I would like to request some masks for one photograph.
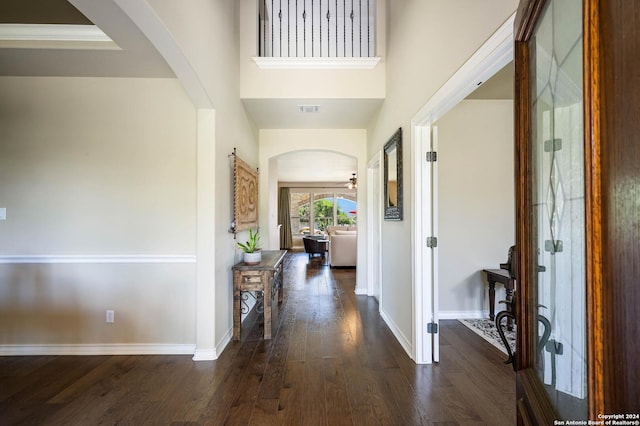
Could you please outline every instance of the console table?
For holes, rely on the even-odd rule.
[[[238,263],[232,267],[233,273],[233,340],[240,340],[241,314],[241,292],[248,291],[262,292],[263,296],[264,314],[264,340],[271,339],[271,300],[278,292],[278,303],[282,303],[282,280],[283,260],[287,251],[285,250],[262,250],[262,261],[256,265],[247,265],[243,262]]]
[[[510,275],[509,271],[502,269],[484,269],[483,271],[486,273],[489,286],[489,304],[490,320],[494,321],[495,315],[495,286],[496,282],[502,283],[505,287],[506,293],[506,298],[507,302],[511,302],[514,290],[514,280]],[[510,319],[508,322],[510,330],[512,327]]]

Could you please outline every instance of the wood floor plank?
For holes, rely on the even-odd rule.
[[[303,371],[303,386],[300,390],[302,394],[302,398],[301,402],[304,409],[300,410],[302,416],[299,424],[308,425],[327,425],[327,420],[326,416],[328,407],[326,405],[323,368],[323,361],[320,357],[305,361]]]
[[[265,341],[262,334],[262,317],[252,314],[242,326],[240,341],[231,342],[216,361],[193,362],[190,356],[0,357],[0,425],[91,425],[95,424],[248,425],[489,425],[515,425],[515,375],[510,365],[503,364],[504,355],[456,321],[440,321],[441,360],[439,364],[415,365],[379,314],[378,303],[372,298],[355,294],[355,269],[330,269],[302,253],[285,257],[284,299],[281,305],[274,304],[273,339]]]
[[[302,391],[304,387],[304,361],[289,361],[286,365],[285,380],[280,395],[280,405],[282,412],[282,424],[289,425],[297,425],[303,416]]]
[[[324,396],[328,410],[327,416],[328,424],[337,426],[353,424],[352,414],[348,396],[348,391],[342,363],[339,358],[323,358],[323,373],[325,394]]]

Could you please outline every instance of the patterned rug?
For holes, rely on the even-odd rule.
[[[461,319],[457,320],[506,354],[508,354],[500,338],[494,322],[488,319]],[[516,338],[516,326],[513,327],[513,331],[506,330],[506,320],[503,320],[503,324],[505,332],[505,336],[513,352],[515,352]]]

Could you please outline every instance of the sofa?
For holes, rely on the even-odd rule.
[[[357,259],[357,226],[328,226],[326,229],[329,241],[329,263],[331,267],[356,267]]]

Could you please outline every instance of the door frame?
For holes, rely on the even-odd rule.
[[[437,312],[438,308],[437,291],[438,287],[437,254],[426,246],[426,241],[437,228],[437,200],[433,199],[432,185],[437,181],[437,172],[432,173],[430,165],[425,158],[427,152],[431,150],[433,124],[472,92],[480,85],[513,60],[515,12],[493,34],[467,61],[426,103],[411,119],[411,167],[413,207],[412,223],[413,265],[413,359],[418,364],[428,364],[439,361],[438,335],[429,336],[427,332],[427,323],[438,323]]]
[[[367,254],[368,252],[367,272],[368,282],[367,295],[376,297],[378,302],[379,310],[382,305],[382,291],[381,287],[382,277],[382,250],[380,242],[380,236],[382,233],[382,188],[383,182],[381,170],[382,160],[382,151],[378,151],[369,161],[367,171],[367,180],[369,184],[367,187],[367,198],[368,202],[367,215]],[[378,179],[374,182],[376,174],[376,169]],[[373,288],[375,284],[378,288]]]

